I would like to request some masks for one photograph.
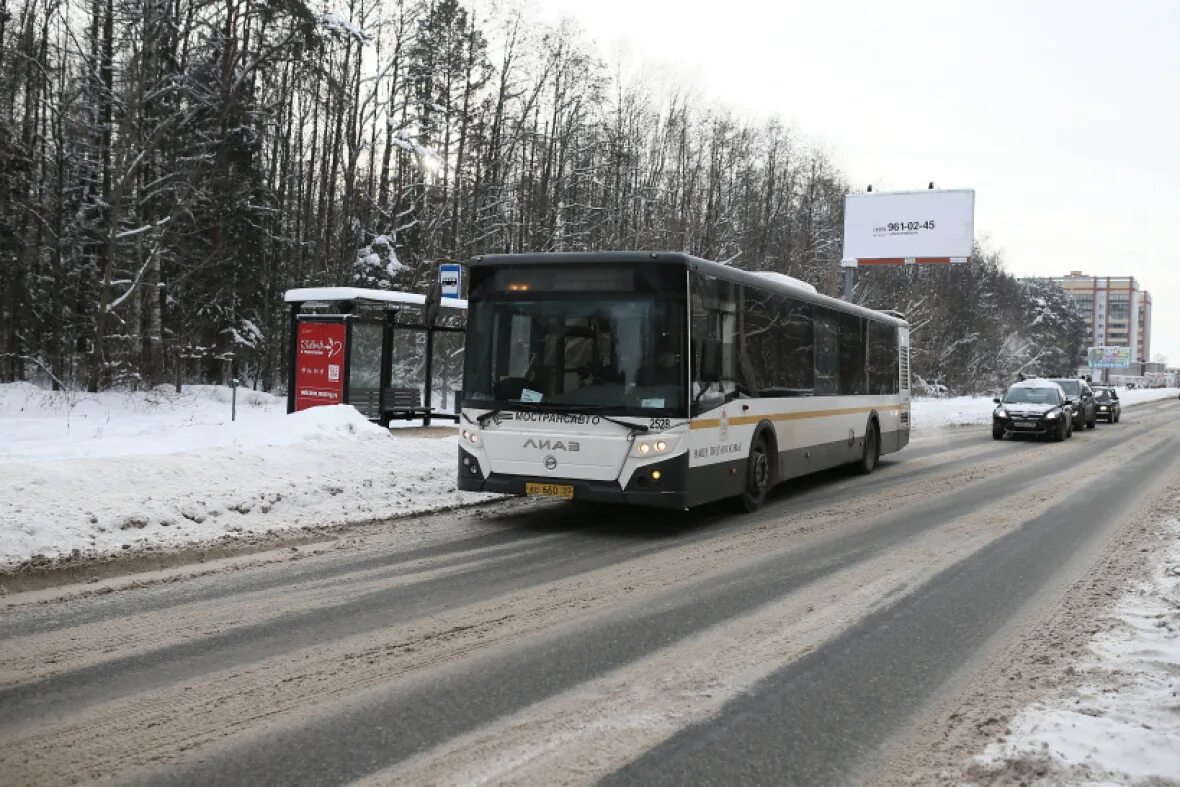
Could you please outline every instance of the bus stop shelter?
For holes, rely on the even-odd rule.
[[[291,310],[287,412],[293,412],[324,404],[351,404],[368,418],[387,427],[392,420],[419,420],[428,426],[435,418],[458,422],[463,346],[467,301],[454,298],[441,298],[435,307],[428,307],[426,295],[417,293],[342,287],[288,289],[283,298]]]

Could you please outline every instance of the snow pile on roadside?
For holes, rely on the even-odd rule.
[[[1117,622],[1112,629],[1096,635],[1089,645],[1091,657],[1073,668],[1085,681],[1077,693],[1029,705],[1013,719],[1007,739],[990,745],[975,761],[992,776],[998,771],[1028,773],[1027,763],[1040,763],[1035,769],[1046,783],[1102,782],[1107,783],[1169,783],[1180,777],[1180,540],[1180,521],[1172,520],[1165,529],[1161,552],[1147,581],[1134,587],[1112,610]]]
[[[318,408],[313,418],[287,418],[285,398],[243,388],[238,388],[236,420],[231,421],[231,389],[225,386],[190,385],[179,395],[167,386],[144,392],[67,393],[47,391],[26,383],[0,384],[0,461],[110,457],[134,454],[162,454],[216,447],[248,447],[283,445],[343,437],[359,432],[385,433],[348,407]],[[397,422],[394,427],[416,426],[409,422]],[[329,417],[325,411],[338,412]]]
[[[455,490],[457,438],[444,432],[389,431],[372,424],[350,406],[324,406],[287,416],[283,399],[239,390],[239,420],[229,422],[228,388],[195,387],[180,395],[163,392],[80,394],[51,393],[21,384],[0,386],[0,571],[32,559],[116,553],[125,550],[178,546],[253,533],[372,520],[451,507],[490,497]]]
[[[1155,388],[1153,389],[1133,389],[1127,390],[1119,389],[1119,396],[1121,404],[1125,406],[1164,399],[1176,399],[1180,394],[1180,388]]]
[[[991,398],[965,396],[939,399],[915,399],[911,404],[913,432],[918,433],[935,430],[967,426],[990,425],[992,414],[995,406]]]
[[[938,399],[928,398],[915,398],[912,404],[912,429],[917,434],[931,431],[974,426],[990,426],[995,405],[991,397],[964,396]],[[1178,388],[1119,390],[1120,402],[1124,407],[1163,399],[1176,399],[1180,392]]]
[[[237,421],[231,421],[231,390],[223,386],[187,386],[181,394],[162,387],[148,392],[101,392],[95,394],[44,390],[26,383],[0,384],[0,460],[51,459],[170,453],[200,448],[294,443],[305,439],[307,435],[290,433],[286,428],[277,428],[285,414],[285,400],[262,392],[239,388],[237,398]]]

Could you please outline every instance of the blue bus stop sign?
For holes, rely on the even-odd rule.
[[[441,288],[441,298],[461,299],[462,287],[462,266],[458,264],[443,264],[439,266],[439,281]]]

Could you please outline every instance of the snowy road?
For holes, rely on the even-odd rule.
[[[683,514],[517,501],[433,515],[414,528],[363,527],[341,538],[148,575],[8,595],[0,627],[0,770],[8,784],[58,783],[100,778],[154,783],[321,784],[367,779],[375,783],[798,783],[935,781],[988,741],[985,719],[1021,700],[988,688],[998,671],[1045,663],[1064,636],[1030,646],[1047,621],[1104,597],[1102,591],[1136,570],[1141,533],[1171,513],[1180,481],[1180,402],[1164,401],[1127,409],[1122,423],[1075,435],[1067,443],[994,442],[986,431],[931,436],[888,458],[870,479],[834,471],[787,485],[757,515],[735,516],[719,506]]]

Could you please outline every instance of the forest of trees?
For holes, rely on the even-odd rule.
[[[528,7],[452,0],[354,0],[332,10],[294,0],[0,0],[0,382],[25,379],[89,390],[222,380],[232,360],[236,373],[265,390],[284,385],[285,290],[294,286],[348,285],[423,291],[439,258],[464,259],[479,253],[595,249],[678,249],[750,269],[781,271],[838,293],[844,178],[829,159],[775,120],[755,124],[701,100],[689,89],[641,78],[607,61],[569,23],[550,28],[529,19]],[[1001,386],[1018,372],[1067,371],[1080,355],[1083,326],[1059,289],[1006,275],[996,254],[981,249],[970,265],[936,269],[864,271],[857,284],[856,301],[907,312],[914,326],[914,372],[963,391]]]

